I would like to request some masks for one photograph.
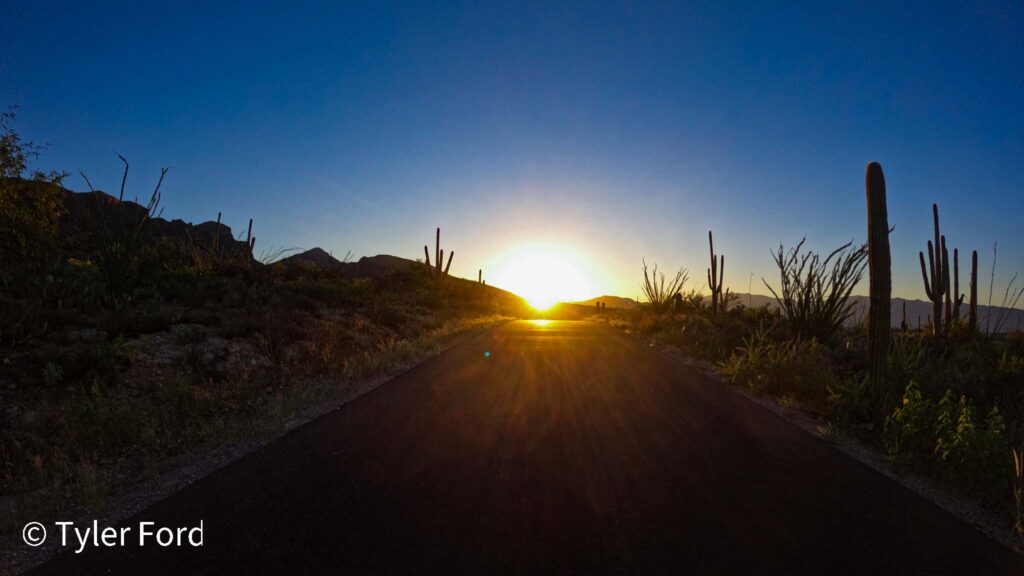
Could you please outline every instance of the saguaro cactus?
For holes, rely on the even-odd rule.
[[[970,291],[969,314],[969,326],[971,334],[975,333],[977,329],[977,270],[978,264],[977,251],[972,251],[972,258],[970,278]]]
[[[927,243],[928,255],[928,267],[926,271],[924,254],[919,251],[919,258],[926,294],[933,307],[933,312],[930,318],[933,330],[933,335],[939,335],[942,330],[943,298],[946,291],[944,284],[942,249],[945,242],[940,233],[938,210],[937,204],[933,204],[934,244],[930,239]]]
[[[707,270],[708,284],[711,291],[711,313],[713,318],[720,309],[724,311],[726,303],[722,296],[724,269],[724,255],[720,255],[718,261],[714,252],[712,231],[708,231],[711,266]]]
[[[943,321],[947,330],[947,332],[952,323],[951,288],[949,266],[949,256],[944,234],[941,238],[942,255],[943,280],[945,293],[944,296],[944,317]]]
[[[953,307],[952,316],[952,323],[955,324],[959,323],[960,319],[960,308],[962,307],[964,299],[964,294],[960,293],[959,288],[959,276],[958,253],[958,249],[954,249],[953,268],[953,288],[952,303]]]
[[[450,267],[454,254],[454,250],[449,253],[447,264],[442,268],[444,261],[444,251],[440,246],[440,228],[436,228],[435,251],[435,263],[433,266],[430,261],[428,246],[424,245],[425,261],[428,272],[438,277],[448,276]]]
[[[891,303],[891,257],[890,252],[885,180],[881,166],[875,162],[867,164],[866,173],[866,193],[868,217],[868,258],[870,282],[870,297],[868,323],[868,354],[872,381],[877,384],[886,373],[890,325]]]

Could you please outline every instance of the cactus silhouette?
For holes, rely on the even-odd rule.
[[[870,284],[870,295],[868,325],[868,349],[869,363],[872,382],[878,385],[884,377],[887,365],[891,307],[891,257],[890,252],[885,179],[881,166],[875,162],[867,164],[866,173],[866,193],[868,217],[867,221],[868,233],[868,257]]]
[[[964,300],[964,294],[960,293],[959,288],[959,274],[958,253],[958,249],[954,249],[953,270],[953,292],[952,303],[953,307],[952,316],[952,323],[957,324],[960,319],[960,309]]]
[[[711,313],[713,318],[721,308],[723,312],[727,302],[722,298],[722,282],[724,274],[724,255],[720,255],[717,261],[713,245],[713,240],[712,231],[708,231],[711,266],[707,270],[708,284],[711,291]]]
[[[435,251],[435,263],[433,266],[431,263],[428,246],[424,245],[425,262],[428,273],[440,278],[449,275],[449,271],[454,254],[454,251],[450,251],[447,263],[443,268],[444,260],[444,250],[440,248],[440,228],[436,228]]]
[[[970,279],[969,325],[970,331],[973,335],[977,330],[977,277],[977,271],[978,265],[977,250],[972,251],[972,257]]]
[[[934,244],[930,239],[927,243],[928,255],[928,267],[926,271],[925,258],[923,252],[919,252],[919,259],[927,298],[932,302],[933,312],[930,318],[934,335],[938,335],[942,332],[943,298],[946,292],[944,280],[943,265],[942,251],[944,251],[945,239],[940,233],[938,209],[937,204],[933,204]]]

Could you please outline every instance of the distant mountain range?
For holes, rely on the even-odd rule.
[[[1004,332],[1024,329],[1024,310],[978,305],[979,328],[984,332],[990,325],[992,330]],[[899,328],[902,322],[904,305],[906,305],[906,320],[909,327],[915,329],[928,323],[932,310],[932,303],[927,301],[893,298],[890,317],[891,327]],[[594,306],[597,301],[605,302],[608,308],[631,309],[640,305],[633,299],[616,296],[606,295],[578,302],[577,305]],[[768,306],[773,309],[779,307],[773,296],[740,293],[736,295],[735,303],[753,307]],[[851,296],[854,303],[854,313],[848,324],[855,325],[865,320],[869,304],[868,296]],[[968,307],[965,303],[961,310],[961,318],[967,318]]]
[[[404,270],[417,264],[416,261],[389,255],[365,256],[354,262],[349,262],[338,260],[330,253],[318,247],[281,259],[273,264],[291,268],[306,268],[325,271],[332,271],[349,278],[375,278],[385,276],[400,270]]]

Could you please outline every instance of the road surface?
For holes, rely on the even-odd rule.
[[[475,337],[140,513],[125,525],[146,521],[173,527],[204,525],[202,548],[97,548],[78,555],[66,553],[39,568],[37,574],[260,574],[264,573],[401,574],[587,573],[688,574],[1024,574],[1020,557],[918,496],[738,394],[608,328],[573,322],[514,322]]]

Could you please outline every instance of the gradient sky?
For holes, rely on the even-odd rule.
[[[916,256],[931,234],[930,204],[938,201],[950,246],[979,250],[984,303],[993,242],[999,241],[998,292],[1024,262],[1024,9],[1020,2],[880,4],[852,3],[837,8],[749,5],[632,3],[407,5],[289,2],[144,5],[8,0],[0,3],[0,106],[21,105],[16,126],[25,137],[51,144],[37,167],[85,171],[100,189],[116,189],[120,168],[115,151],[132,160],[129,195],[143,196],[155,182],[161,164],[174,167],[165,183],[165,217],[210,221],[220,211],[237,232],[253,216],[258,246],[323,247],[337,254],[418,256],[440,224],[444,247],[456,249],[452,273],[475,278],[477,267],[493,273],[503,253],[525,243],[556,243],[578,254],[594,292],[636,295],[641,256],[667,267],[688,266],[693,287],[704,285],[709,227],[727,260],[725,282],[737,292],[775,275],[768,250],[806,238],[810,247],[823,251],[866,236],[863,172],[867,161],[881,161],[888,181],[895,295],[924,298]],[[85,188],[77,175],[67,181],[72,189]]]

